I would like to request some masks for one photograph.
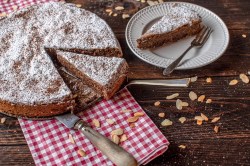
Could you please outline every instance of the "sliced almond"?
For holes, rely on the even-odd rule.
[[[136,117],[140,117],[144,115],[144,113],[142,112],[138,112],[134,113],[135,118]]]
[[[187,147],[184,145],[179,145],[179,148],[184,149]]]
[[[106,119],[106,122],[111,125],[112,125],[116,122],[112,119]]]
[[[92,121],[95,127],[99,128],[100,127],[100,123],[99,120],[95,119],[92,120],[94,121]]]
[[[193,101],[197,99],[198,98],[196,93],[192,91],[190,91],[189,94],[189,98]]]
[[[113,16],[115,17],[119,14],[116,13],[114,13]]]
[[[163,113],[159,113],[158,116],[162,118],[165,117],[165,113],[161,112]]]
[[[214,123],[220,120],[220,117],[217,117],[213,118],[211,122]]]
[[[129,18],[131,16],[128,14],[123,13],[122,16],[123,19]]]
[[[136,127],[135,126],[135,123],[131,123],[130,126],[132,128]]]
[[[202,113],[201,112],[201,117],[206,121],[208,121],[208,117]]]
[[[4,116],[3,119],[2,117],[0,121],[2,125],[4,122],[5,124],[6,119]]]
[[[164,1],[162,0],[158,0],[159,3],[164,3]]]
[[[131,117],[127,119],[127,122],[131,123],[135,122],[140,118],[135,116],[133,117]]]
[[[212,99],[208,99],[207,98],[206,103],[212,103]]]
[[[190,80],[192,82],[196,82],[198,78],[197,76],[193,76],[195,77],[191,77]]]
[[[152,1],[151,0],[147,0],[148,5],[151,6],[155,5],[156,4]]]
[[[239,76],[241,80],[245,83],[249,83],[249,79],[247,75],[243,74],[239,74],[241,75]]]
[[[206,80],[207,83],[212,83],[212,78],[210,77],[209,76]]]
[[[179,99],[177,99],[176,102],[176,107],[178,110],[182,110],[182,101]]]
[[[219,126],[215,126],[214,129],[215,133],[218,133],[219,129]]]
[[[82,4],[76,4],[76,7],[81,8],[82,6]]]
[[[197,125],[202,125],[202,122],[204,121],[200,120],[197,120]]]
[[[154,104],[154,106],[159,106],[160,105],[160,101],[156,101]]]
[[[111,135],[122,135],[123,133],[123,129],[119,128],[114,130],[111,132]]]
[[[181,103],[182,107],[186,107],[190,105],[186,102],[183,102]]]
[[[141,0],[141,3],[145,3],[146,1],[145,0]]]
[[[105,11],[108,13],[112,12],[112,9],[106,9]]]
[[[120,10],[124,10],[124,7],[122,6],[119,6],[115,7],[115,10],[120,11]]]
[[[206,120],[201,116],[195,116],[195,120],[202,120],[200,121]]]
[[[111,16],[113,14],[112,10],[111,13],[110,11],[108,15]]]
[[[80,150],[79,148],[78,153],[81,157],[85,157],[86,155],[85,150],[84,152],[81,148]]]
[[[125,109],[120,112],[127,113],[133,111],[129,109]]]
[[[166,119],[160,123],[162,124],[160,125],[165,126],[169,126],[173,124],[173,122],[168,119]]]
[[[248,36],[246,34],[242,34],[242,37],[245,38]]]
[[[198,102],[203,102],[205,98],[205,95],[202,95],[198,97]]]
[[[180,119],[179,117],[179,121],[182,123],[183,123],[187,120],[186,119],[185,117],[181,117]]]
[[[166,99],[171,100],[169,99],[173,99],[179,96],[179,93],[174,93],[174,94],[167,96]]]
[[[115,144],[119,144],[120,142],[120,138],[116,135],[112,135],[112,140]]]
[[[231,80],[229,83],[229,85],[236,85],[238,82],[238,80],[234,79],[235,80]]]
[[[75,144],[75,141],[72,135],[70,133],[69,135],[69,139],[72,144]]]
[[[123,134],[120,139],[120,142],[123,142],[127,140],[127,135],[125,134]]]

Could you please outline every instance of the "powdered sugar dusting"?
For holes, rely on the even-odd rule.
[[[125,59],[116,57],[112,57],[92,56],[86,55],[59,51],[58,50],[57,55],[61,57],[73,65],[80,71],[86,75],[93,80],[104,86],[108,87],[113,83],[119,78],[120,74],[125,74],[127,65]]]
[[[61,101],[70,95],[70,91],[61,78],[48,55],[47,55],[43,47],[71,49],[74,48],[84,49],[103,48],[115,48],[119,47],[115,37],[112,31],[104,21],[94,14],[69,4],[51,2],[40,5],[33,6],[16,12],[1,20],[0,24],[0,99],[3,101],[7,101],[13,103],[32,104],[46,104]]]
[[[177,5],[172,6],[167,14],[165,15],[156,23],[145,33],[145,35],[150,34],[159,34],[169,32],[174,30],[181,26],[189,24],[190,26],[192,23],[192,21],[197,21],[201,19],[197,12],[193,11],[194,10],[189,9],[185,6],[175,4]]]

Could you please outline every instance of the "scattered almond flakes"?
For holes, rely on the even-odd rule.
[[[79,148],[78,153],[81,157],[85,157],[86,155],[85,150],[84,152],[81,148],[80,150]]]
[[[162,118],[165,117],[165,113],[162,112],[157,115]]]
[[[133,117],[131,117],[127,119],[127,122],[131,123],[135,122],[140,118],[135,116]]]
[[[4,17],[8,15],[4,12],[2,13],[0,13],[0,17]]]
[[[202,125],[202,120],[197,120],[197,125]]]
[[[114,13],[113,16],[115,17],[119,14],[116,13]]]
[[[125,109],[120,112],[127,113],[133,111],[129,109]]]
[[[152,1],[151,0],[147,0],[148,5],[151,6],[155,5],[156,4]]]
[[[201,117],[206,121],[208,121],[208,117],[202,113],[201,112]]]
[[[174,94],[167,96],[166,99],[171,100],[169,99],[173,99],[179,96],[179,93],[174,93]]]
[[[177,99],[176,102],[176,107],[178,110],[182,110],[182,101],[179,99]]]
[[[246,34],[242,34],[242,37],[245,38],[248,36]]]
[[[132,128],[136,127],[135,126],[135,123],[131,123],[130,126]]]
[[[119,6],[115,7],[115,10],[120,11],[120,10],[124,10],[124,7],[122,6]]]
[[[123,142],[127,140],[127,135],[125,134],[123,134],[120,139],[120,142]]]
[[[1,124],[5,123],[6,119],[4,116],[3,119],[2,117],[0,123],[1,121]]]
[[[115,144],[119,144],[120,142],[120,138],[116,135],[112,135],[112,140]]]
[[[123,19],[129,18],[131,16],[128,14],[123,13],[122,16]]]
[[[75,144],[75,141],[72,135],[70,133],[69,135],[69,139],[72,144]]]
[[[212,98],[211,100],[210,98],[206,100],[206,103],[212,103]]]
[[[209,76],[206,80],[207,83],[212,83],[212,78],[210,77]]]
[[[183,102],[181,103],[182,107],[186,107],[190,105],[186,102]]]
[[[219,129],[219,126],[215,126],[214,129],[215,133],[218,133]]]
[[[195,77],[191,77],[190,80],[192,82],[196,82],[198,78],[197,76],[193,76]]]
[[[82,6],[82,4],[76,4],[76,7],[81,8]]]
[[[202,95],[198,97],[198,102],[203,102],[205,98],[205,95]]]
[[[217,117],[213,118],[211,122],[214,123],[218,121],[219,119],[220,121],[220,117]]]
[[[179,121],[182,123],[183,123],[187,120],[186,119],[185,117],[181,117],[180,119],[179,117]]]
[[[156,101],[154,104],[154,106],[159,106],[160,105],[160,101]]]
[[[135,118],[136,117],[140,117],[144,115],[144,113],[142,112],[138,112],[134,113]]]
[[[189,98],[193,101],[197,99],[198,98],[196,93],[192,91],[190,91],[189,94]]]
[[[179,148],[184,149],[187,147],[184,145],[179,145]]]
[[[106,119],[106,122],[111,125],[112,125],[116,122],[112,119]]]
[[[169,126],[173,124],[173,122],[168,119],[166,119],[162,121],[161,124],[163,126]]]
[[[245,83],[249,83],[249,79],[247,75],[243,74],[239,74],[241,75],[239,76],[241,80]]]
[[[114,135],[122,135],[123,133],[123,129],[119,128],[114,130],[109,134]]]
[[[162,0],[158,0],[159,3],[164,3],[164,1]]]
[[[93,119],[92,124],[93,122],[94,126],[99,128],[100,127],[100,123],[99,120],[95,119]]]
[[[200,120],[201,121],[206,120],[201,116],[195,116],[195,120]]]
[[[235,80],[231,80],[229,83],[229,85],[236,85],[238,82],[238,80],[234,79]]]
[[[15,5],[11,8],[15,11],[18,9],[18,6]]]

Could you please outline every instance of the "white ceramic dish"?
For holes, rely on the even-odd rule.
[[[165,68],[186,50],[189,46],[194,37],[189,37],[167,45],[153,49],[142,50],[137,47],[137,43],[136,41],[145,31],[151,27],[151,25],[161,18],[163,15],[169,11],[169,7],[174,4],[181,4],[189,8],[198,12],[202,19],[203,24],[213,29],[213,32],[208,40],[203,47],[199,48],[195,48],[191,49],[183,59],[180,66],[176,69],[191,69],[201,67],[213,62],[219,58],[226,50],[228,46],[229,42],[229,33],[227,28],[225,24],[216,14],[205,8],[194,4],[181,2],[168,2],[156,5],[147,7],[143,9],[138,12],[132,17],[127,25],[126,30],[126,40],[128,45],[132,51],[136,56],[144,61],[156,66]]]

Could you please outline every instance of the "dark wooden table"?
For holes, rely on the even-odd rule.
[[[148,64],[138,59],[129,49],[126,43],[124,32],[128,19],[122,19],[120,14],[116,17],[108,15],[105,11],[108,5],[107,1],[103,3],[87,0],[71,0],[71,2],[82,3],[83,7],[94,12],[107,21],[112,28],[121,44],[125,57],[128,62],[130,67],[129,80],[137,79],[174,78],[181,78],[185,77],[198,76],[198,80],[190,85],[188,88],[174,88],[155,86],[133,86],[129,88],[135,98],[164,134],[171,143],[167,152],[150,163],[149,165],[250,165],[250,84],[245,84],[240,81],[236,86],[229,86],[230,79],[239,79],[239,73],[247,73],[250,69],[250,1],[246,0],[193,0],[187,1],[205,7],[219,15],[225,22],[228,27],[230,34],[230,43],[229,47],[222,57],[215,62],[204,67],[196,69],[183,71],[176,71],[167,77],[162,77],[162,69]],[[6,122],[0,125],[0,165],[35,165],[17,120],[6,116]],[[165,97],[173,93],[180,93],[180,99],[190,102],[190,106],[182,110],[177,110],[175,106],[175,100],[166,101]],[[191,102],[187,95],[191,90],[200,94],[204,94],[213,100],[211,104]],[[195,115],[199,115],[201,111],[210,118],[217,116],[222,118],[216,123],[205,122],[200,127],[193,119]],[[136,8],[142,8],[147,5],[131,0],[124,2],[120,2],[120,5],[124,5],[127,12],[132,13],[136,11]],[[167,113],[165,117],[173,121],[173,125],[168,127],[161,127],[160,123],[164,119],[157,116],[161,112]],[[179,123],[178,120],[180,116],[186,116],[189,120],[183,124]],[[220,129],[218,133],[213,132],[214,125],[218,125]],[[213,81],[211,84],[206,83],[206,77],[211,77]],[[161,101],[159,108],[154,106],[154,101]],[[179,145],[186,145],[185,149],[178,148]],[[246,34],[247,37],[243,39],[242,34]],[[0,115],[1,119],[5,115]]]

